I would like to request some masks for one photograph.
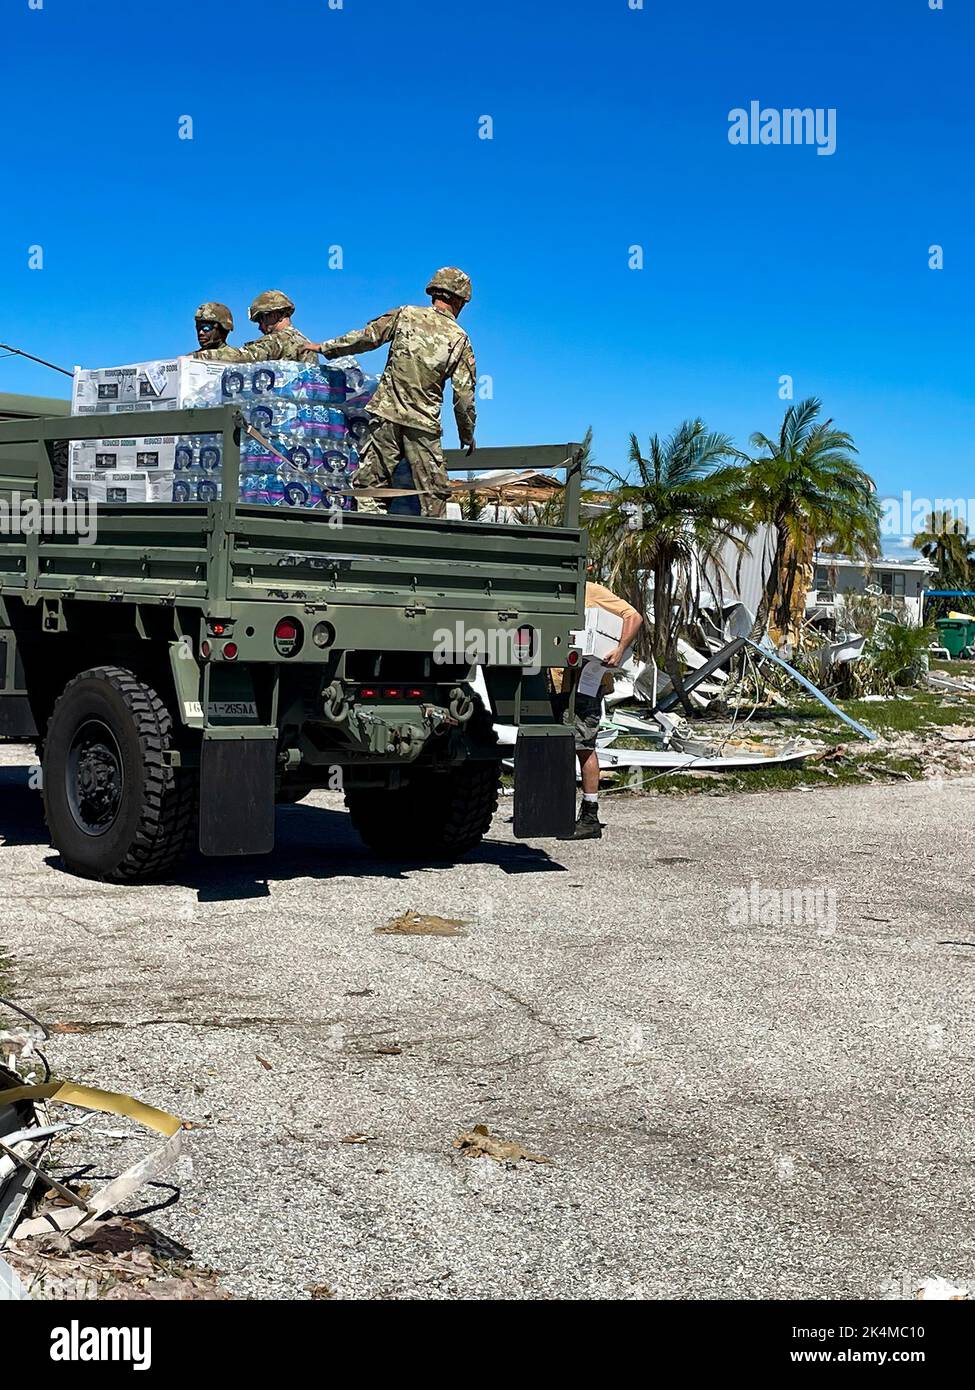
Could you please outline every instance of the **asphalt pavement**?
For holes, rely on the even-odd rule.
[[[243,1296],[287,1299],[324,1285],[342,1299],[903,1298],[927,1275],[975,1285],[973,1145],[975,782],[969,780],[737,795],[604,797],[601,842],[515,842],[505,800],[483,847],[452,868],[379,863],[359,843],[334,793],[279,810],[277,853],[266,859],[192,862],[169,884],[127,887],[83,881],[66,874],[47,842],[37,793],[27,787],[28,748],[5,747],[0,760],[0,977],[30,1009],[63,1026],[49,1048],[57,1074],[139,1096],[192,1122],[181,1171],[135,1204]],[[477,1124],[552,1161],[504,1166],[463,1156],[452,1141]],[[458,937],[376,935],[375,928],[409,908],[466,922]],[[93,1137],[72,1149],[96,1177],[132,1160],[124,1143]]]

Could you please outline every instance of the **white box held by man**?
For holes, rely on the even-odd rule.
[[[583,658],[594,658],[599,661],[603,660],[617,649],[623,630],[623,618],[600,607],[593,606],[585,608],[585,627],[571,634],[573,643],[579,647]]]

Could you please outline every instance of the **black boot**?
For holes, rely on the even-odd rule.
[[[582,839],[601,838],[603,828],[598,818],[598,804],[583,799],[573,836],[574,839]]]

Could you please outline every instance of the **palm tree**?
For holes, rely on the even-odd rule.
[[[831,548],[843,554],[878,556],[881,510],[871,478],[851,457],[857,452],[850,435],[833,427],[833,420],[817,421],[822,402],[812,397],[788,407],[777,440],[760,433],[753,434],[751,443],[764,451],[745,468],[749,503],[753,521],[770,527],[773,550],[772,561],[763,588],[753,632],[755,641],[763,635],[770,620],[785,635],[796,629],[795,610],[797,599],[804,599],[805,586],[797,583],[809,565],[818,538],[829,538]]]
[[[629,452],[630,472],[625,475],[605,469],[598,470],[613,486],[608,513],[589,523],[595,549],[603,554],[603,568],[608,586],[632,603],[646,617],[653,613],[650,649],[656,667],[666,672],[687,711],[677,652],[677,639],[695,615],[702,583],[707,584],[706,573],[722,574],[720,553],[729,543],[742,554],[749,523],[744,507],[744,474],[739,465],[728,461],[739,457],[728,436],[709,431],[701,420],[685,421],[667,440],[653,435],[645,457],[635,434],[631,436]]]
[[[925,529],[915,535],[912,544],[925,558],[937,566],[939,587],[948,588],[968,588],[972,586],[973,570],[975,566],[975,543],[969,535],[967,525],[963,520],[947,510],[938,510],[930,513],[926,519]]]

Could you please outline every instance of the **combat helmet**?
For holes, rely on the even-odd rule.
[[[217,302],[205,302],[198,307],[194,316],[196,322],[205,321],[215,322],[228,332],[232,332],[234,328],[234,321],[232,313],[227,305]]]
[[[249,319],[256,323],[261,315],[279,311],[283,311],[289,315],[294,312],[295,306],[288,296],[278,290],[268,290],[258,295],[249,307]]]
[[[445,267],[436,271],[431,278],[426,290],[426,294],[431,294],[438,289],[456,297],[465,303],[470,302],[472,295],[472,284],[469,276],[461,270],[455,267]]]

